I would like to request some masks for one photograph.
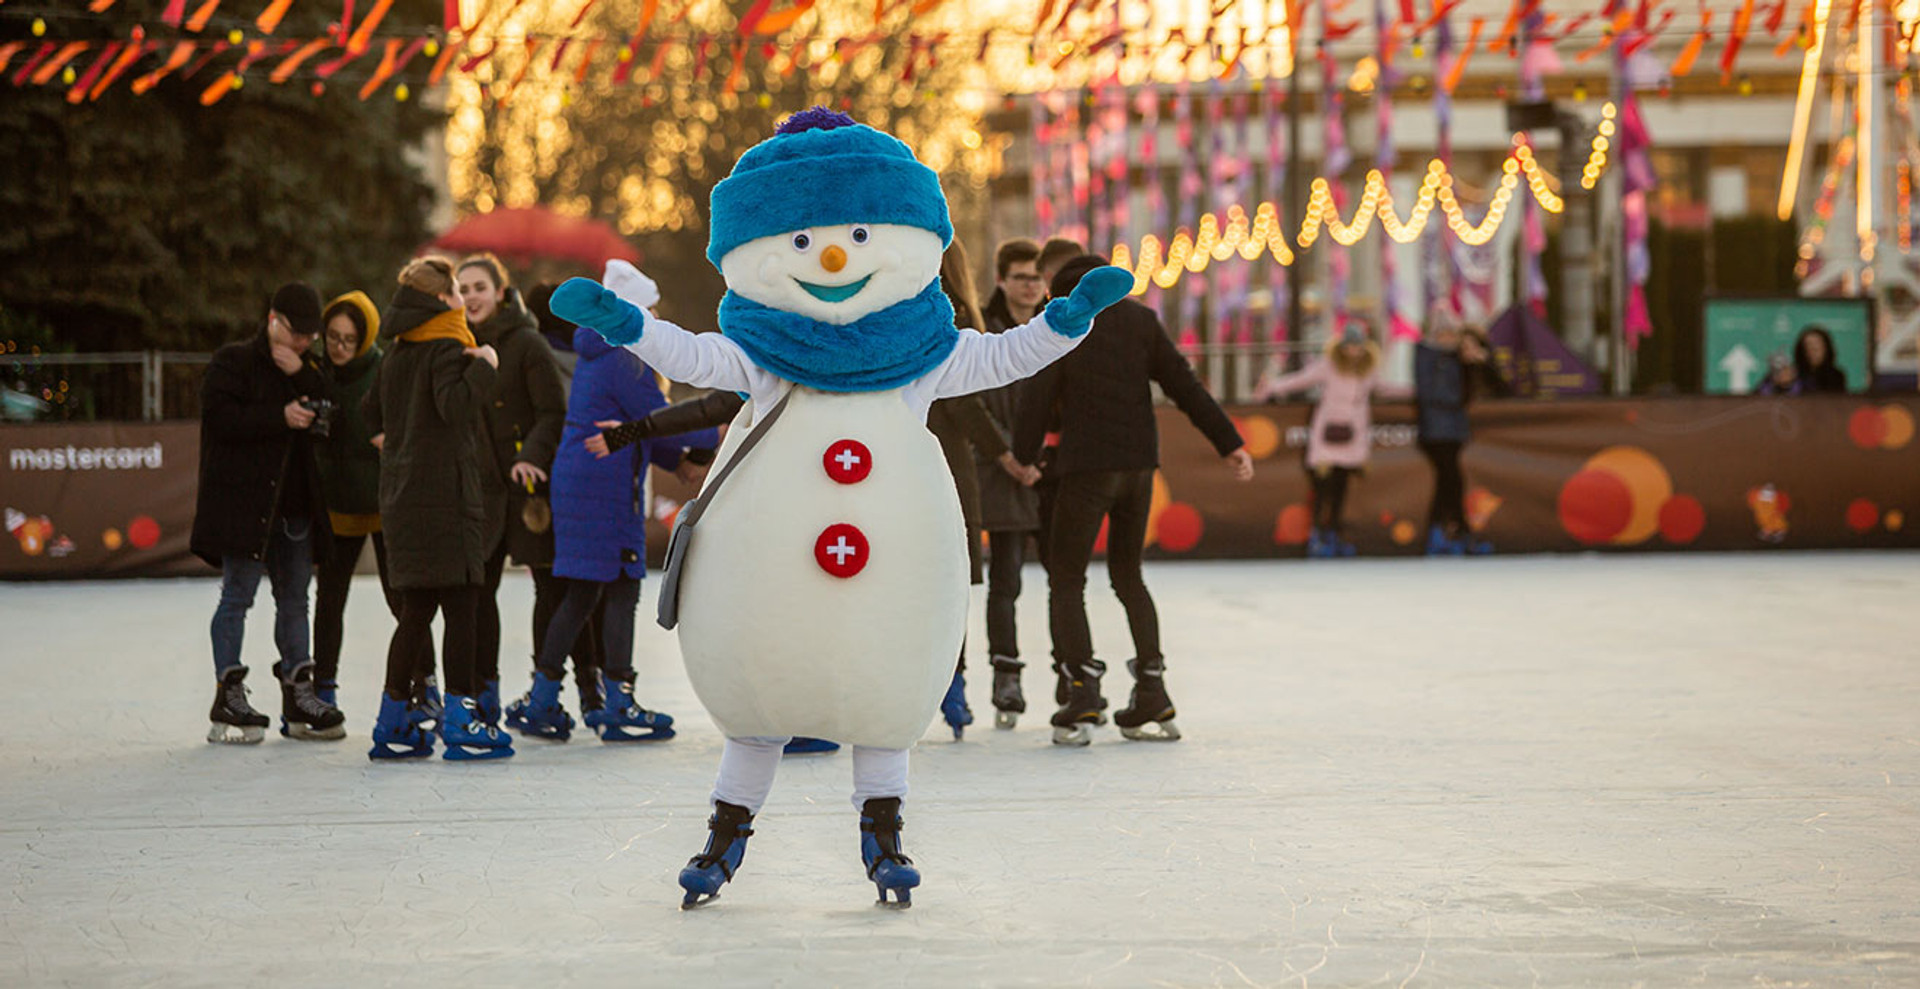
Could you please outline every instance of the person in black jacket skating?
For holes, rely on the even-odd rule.
[[[332,537],[310,437],[331,410],[332,385],[309,350],[321,331],[321,302],[313,287],[295,282],[275,291],[264,330],[250,339],[227,344],[216,352],[203,381],[199,482],[190,547],[195,554],[222,571],[221,597],[210,626],[217,685],[208,742],[259,743],[269,720],[248,704],[241,658],[246,618],[263,575],[270,580],[275,604],[275,643],[281,659],[273,671],[283,686],[282,735],[300,739],[344,738],[343,715],[315,695],[308,620],[308,589],[315,557],[324,555]]]
[[[1115,715],[1127,738],[1178,739],[1173,706],[1164,689],[1157,613],[1142,576],[1141,565],[1154,472],[1158,466],[1158,437],[1150,384],[1156,383],[1216,447],[1237,481],[1251,480],[1254,465],[1235,427],[1170,342],[1152,309],[1125,299],[1096,317],[1088,341],[1035,377],[1022,401],[1013,446],[1016,459],[1031,464],[1037,457],[1050,420],[1059,422],[1060,443],[1046,471],[1060,479],[1048,535],[1049,614],[1056,670],[1063,680],[1053,721],[1055,744],[1086,745],[1091,741],[1089,726],[1105,722],[1099,680],[1106,666],[1094,657],[1084,602],[1085,574],[1103,518],[1110,518],[1107,546],[1109,580],[1126,611],[1137,654],[1128,666],[1136,681],[1129,706]],[[1105,263],[1097,256],[1087,254],[1065,263],[1050,285],[1053,297],[1066,298],[1086,273]]]

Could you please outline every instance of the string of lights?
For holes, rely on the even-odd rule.
[[[1523,178],[1536,202],[1549,213],[1560,214],[1566,206],[1553,177],[1538,163],[1526,138],[1517,134],[1478,223],[1470,220],[1455,188],[1455,178],[1441,160],[1430,159],[1413,206],[1404,220],[1399,216],[1387,178],[1378,170],[1369,170],[1350,220],[1341,218],[1329,179],[1315,177],[1295,242],[1300,253],[1314,247],[1323,231],[1342,247],[1352,247],[1368,235],[1377,219],[1384,233],[1397,243],[1411,244],[1421,237],[1437,207],[1453,235],[1468,246],[1484,245],[1496,235]],[[1214,262],[1224,262],[1238,255],[1243,261],[1254,261],[1265,255],[1282,265],[1293,264],[1298,254],[1288,242],[1273,202],[1260,202],[1250,219],[1245,208],[1236,204],[1225,210],[1225,223],[1213,212],[1202,214],[1192,233],[1183,227],[1167,240],[1151,234],[1142,237],[1137,252],[1124,243],[1113,246],[1110,263],[1134,272],[1134,295],[1144,294],[1150,287],[1172,288],[1187,274],[1201,274]],[[1591,189],[1606,168],[1617,108],[1611,102],[1604,106],[1601,128],[1593,139],[1582,177],[1582,188]]]

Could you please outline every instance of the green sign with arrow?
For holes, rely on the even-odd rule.
[[[1870,384],[1873,314],[1870,300],[1862,298],[1718,298],[1706,300],[1704,310],[1704,392],[1711,394],[1748,394],[1758,391],[1769,374],[1769,363],[1776,355],[1791,362],[1798,342],[1809,330],[1824,329],[1833,341],[1835,363],[1845,372],[1849,392],[1865,392]]]

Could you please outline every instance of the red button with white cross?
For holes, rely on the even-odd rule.
[[[853,484],[862,481],[870,474],[872,467],[872,457],[868,447],[856,440],[842,439],[830,445],[823,456],[823,465],[828,476],[838,483]]]
[[[832,576],[843,578],[849,578],[859,573],[868,562],[869,548],[867,539],[857,527],[846,523],[837,523],[827,527],[818,537],[815,548],[816,560],[822,569]]]

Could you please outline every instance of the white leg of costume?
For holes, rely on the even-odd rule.
[[[783,737],[727,737],[712,799],[744,807],[756,815],[760,811],[772,788],[785,745],[790,739]]]
[[[854,746],[852,751],[854,780],[853,805],[860,810],[868,799],[890,797],[905,797],[908,791],[909,750]]]

